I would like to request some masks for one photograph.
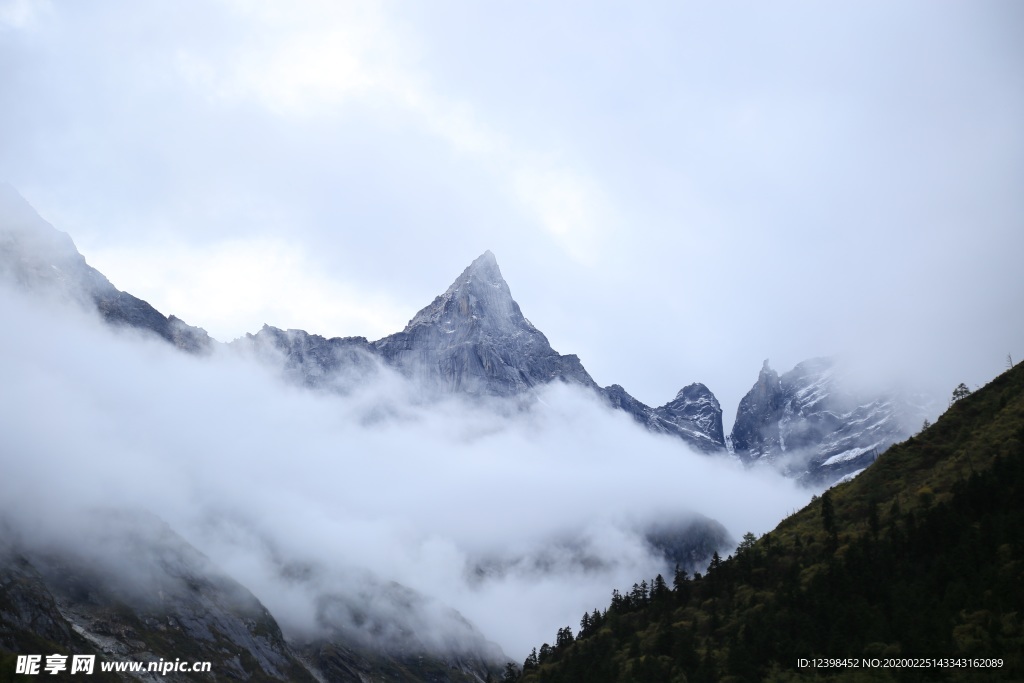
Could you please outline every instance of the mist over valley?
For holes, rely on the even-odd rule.
[[[91,304],[93,275],[78,283],[70,266],[57,281],[31,279],[53,269],[24,267],[40,256],[20,251],[20,279],[3,287],[3,315],[11,324],[3,340],[7,379],[3,410],[5,449],[4,517],[17,547],[49,557],[85,558],[145,595],[166,579],[160,565],[135,567],[138,551],[117,531],[122,523],[97,523],[97,513],[118,520],[150,517],[202,553],[214,567],[253,592],[290,639],[321,638],[335,630],[360,643],[388,649],[463,652],[500,660],[500,650],[518,659],[536,639],[641,578],[670,574],[677,563],[700,572],[715,550],[727,554],[743,532],[762,533],[811,495],[770,468],[746,469],[723,451],[718,457],[693,449],[681,436],[648,430],[627,412],[613,408],[596,387],[562,381],[536,382],[503,394],[466,382],[475,393],[447,386],[437,377],[402,371],[366,352],[355,380],[345,365],[319,377],[313,388],[279,350],[213,342],[177,348],[147,326],[130,326],[111,308]],[[468,317],[487,317],[513,313],[480,309]],[[496,338],[514,333],[498,316]]]

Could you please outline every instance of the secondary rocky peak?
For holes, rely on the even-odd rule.
[[[909,435],[904,424],[917,424],[918,418],[914,406],[895,393],[883,390],[867,392],[859,391],[844,378],[848,368],[831,358],[813,358],[800,363],[781,377],[765,363],[754,386],[741,401],[732,433],[733,446],[736,454],[745,462],[763,461],[773,462],[791,476],[816,485],[825,484],[866,467],[885,447]]]
[[[759,459],[780,450],[778,423],[782,416],[784,394],[779,376],[770,366],[766,358],[759,373],[757,381],[751,389],[741,400],[737,410],[737,415],[732,432],[732,440],[735,451],[745,460],[750,461]]]
[[[781,384],[779,375],[769,364],[769,360],[765,359],[756,384],[752,390],[754,399],[757,404],[768,410],[776,410],[779,406],[778,399],[781,388]]]
[[[759,373],[757,381],[741,402],[739,410],[743,412],[752,412],[762,417],[777,410],[781,404],[781,381],[777,372],[771,368],[769,360],[765,359]]]
[[[681,389],[677,394],[673,402],[682,400],[692,403],[707,400],[713,401],[717,406],[718,402],[713,393],[703,383],[693,383]]]
[[[722,418],[722,410],[717,399],[711,391],[702,383],[693,383],[681,389],[673,400],[653,411],[659,418],[687,431],[701,436],[701,445],[704,450],[716,450],[725,448],[724,432]]]

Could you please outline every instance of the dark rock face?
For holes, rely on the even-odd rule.
[[[449,610],[458,642],[444,649],[429,641],[434,634],[423,616],[425,599],[403,586],[366,583],[366,604],[393,604],[394,623],[377,619],[370,624],[362,607],[328,596],[322,600],[320,635],[311,640],[287,640],[274,617],[251,592],[218,570],[210,561],[159,520],[151,516],[104,511],[85,521],[94,539],[80,547],[41,548],[7,541],[0,548],[0,654],[61,651],[97,655],[97,661],[210,661],[212,672],[199,675],[169,673],[160,680],[346,681],[381,680],[409,682],[428,680],[451,683],[479,682],[496,673],[505,656],[457,613]],[[118,675],[101,675],[96,663],[96,680],[122,680]]]
[[[83,644],[60,613],[55,601],[38,572],[26,558],[8,549],[0,553],[0,649],[15,652],[27,652],[40,641],[57,644],[66,647]]]
[[[657,430],[656,423],[653,417],[651,408],[628,393],[621,385],[614,384],[600,390],[607,402],[611,407],[622,410],[632,416],[636,421],[653,430]]]
[[[248,590],[215,569],[205,557],[153,517],[105,512],[90,520],[99,537],[92,548],[13,548],[0,558],[0,574],[9,594],[28,593],[28,600],[11,602],[17,609],[0,612],[0,646],[39,639],[77,654],[96,654],[98,660],[154,662],[161,660],[211,661],[212,669],[206,679],[280,680],[315,681],[315,677],[290,649],[273,617]],[[200,677],[172,673],[165,676],[169,681],[196,680]],[[36,647],[11,650],[21,652],[40,650]]]
[[[734,450],[744,460],[749,462],[780,451],[777,426],[782,414],[785,393],[778,375],[765,360],[757,381],[750,391],[741,399],[731,435]]]
[[[911,431],[908,425],[919,424],[925,415],[923,408],[898,392],[867,392],[853,390],[842,365],[830,358],[818,358],[802,362],[781,377],[765,363],[757,382],[740,403],[731,436],[734,452],[746,463],[773,463],[785,473],[809,485],[829,484],[866,467],[888,446],[909,436]]]
[[[381,360],[375,347],[363,337],[327,338],[296,329],[283,330],[265,324],[257,334],[250,334],[230,344],[245,349],[267,362],[282,365],[286,374],[292,381],[313,388],[325,388],[345,392],[354,385],[369,379],[379,371]]]
[[[678,566],[691,574],[698,572],[705,572],[714,552],[728,553],[737,544],[720,522],[696,514],[693,518],[672,522],[664,520],[646,530],[645,539],[651,547],[664,556],[669,566]]]
[[[183,350],[195,353],[209,351],[212,341],[204,330],[190,326],[174,316],[166,317],[146,302],[116,288],[98,271],[87,264],[68,235],[59,231],[42,219],[20,195],[6,184],[0,184],[0,278],[13,283],[19,288],[96,309],[108,323],[152,332]]]
[[[725,449],[725,442],[722,418],[722,410],[718,401],[712,392],[702,383],[695,383],[685,387],[678,392],[674,400],[658,408],[654,412],[661,420],[674,425],[681,431],[692,435],[694,440],[701,441],[703,450],[713,451]]]
[[[725,444],[722,423],[722,411],[715,396],[702,384],[697,383],[681,389],[674,400],[656,409],[648,406],[632,396],[621,385],[611,385],[600,390],[608,404],[629,414],[639,423],[655,433],[669,434],[680,438],[704,453],[725,453]]]

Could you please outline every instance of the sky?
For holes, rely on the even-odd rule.
[[[618,383],[650,406],[666,403],[687,383],[702,381],[719,397],[728,427],[766,357],[780,373],[810,356],[856,355],[880,380],[915,383],[943,398],[960,382],[981,385],[1024,354],[1024,49],[1024,9],[1018,2],[719,2],[245,2],[230,0],[138,3],[0,0],[0,179],[12,185],[118,287],[227,341],[267,324],[331,336],[381,337],[399,330],[484,250],[493,250],[517,303],[560,353],[576,353],[600,385]]]

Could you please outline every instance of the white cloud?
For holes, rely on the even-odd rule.
[[[52,11],[50,0],[0,0],[0,30],[7,29],[17,29],[22,30],[30,28],[39,20],[40,16]]]
[[[297,4],[228,2],[228,6],[246,29],[238,45],[218,62],[210,62],[190,52],[179,53],[187,75],[202,74],[200,81],[214,84],[219,94],[255,98],[272,111],[289,116],[310,115],[325,107],[337,107],[347,100],[401,87],[401,74],[396,68],[401,56],[393,34],[386,25],[378,3],[333,2],[310,2]]]
[[[580,263],[596,267],[603,254],[606,236],[615,224],[608,197],[595,179],[574,164],[493,127],[468,94],[454,97],[439,90],[429,77],[416,67],[415,38],[397,31],[395,22],[375,3],[314,3],[283,11],[275,3],[230,3],[240,19],[250,27],[241,43],[227,53],[213,56],[181,49],[176,60],[182,76],[212,99],[257,101],[264,108],[297,124],[324,116],[339,117],[346,108],[362,106],[380,112],[384,119],[410,119],[413,125],[447,143],[454,152],[471,160],[530,215],[555,244]]]
[[[565,250],[567,254],[580,263],[591,266],[599,266],[605,245],[604,241],[611,226],[609,201],[603,199],[595,184],[579,174],[563,168],[544,169],[527,165],[516,173],[516,186],[524,203],[532,207],[555,242]]]
[[[240,331],[256,332],[264,323],[286,329],[292,327],[327,336],[364,336],[375,339],[398,331],[413,314],[379,294],[368,293],[346,283],[343,274],[324,273],[299,246],[269,237],[231,240],[203,246],[179,243],[132,247],[90,248],[85,250],[88,262],[102,272],[116,273],[130,284],[129,291],[167,314],[176,314],[190,324],[202,327],[216,339],[226,342],[241,335]],[[125,282],[113,282],[120,288],[126,288]]]
[[[532,411],[497,416],[487,404],[452,401],[424,405],[383,384],[368,385],[344,399],[280,385],[270,374],[230,354],[196,359],[157,341],[114,334],[94,321],[70,321],[0,290],[0,311],[11,331],[0,338],[0,352],[7,391],[0,394],[0,430],[5,434],[0,491],[3,513],[40,537],[66,538],[67,521],[96,506],[146,510],[162,518],[258,596],[291,632],[305,629],[318,591],[330,589],[357,599],[367,588],[366,575],[412,587],[432,600],[454,606],[516,659],[588,610],[606,605],[611,591],[669,570],[639,539],[636,525],[701,512],[722,521],[734,536],[766,530],[809,495],[775,476],[745,472],[727,461],[690,453],[678,440],[649,434],[625,416],[570,388],[554,385]],[[312,566],[321,578],[302,588],[282,581],[280,561]],[[512,562],[505,571],[479,579],[471,575],[475,563],[488,557]],[[563,544],[569,540],[600,561],[599,567],[583,567]],[[378,412],[383,403],[397,405],[399,417],[369,422],[359,417]],[[534,561],[546,558],[547,570],[538,570]]]

